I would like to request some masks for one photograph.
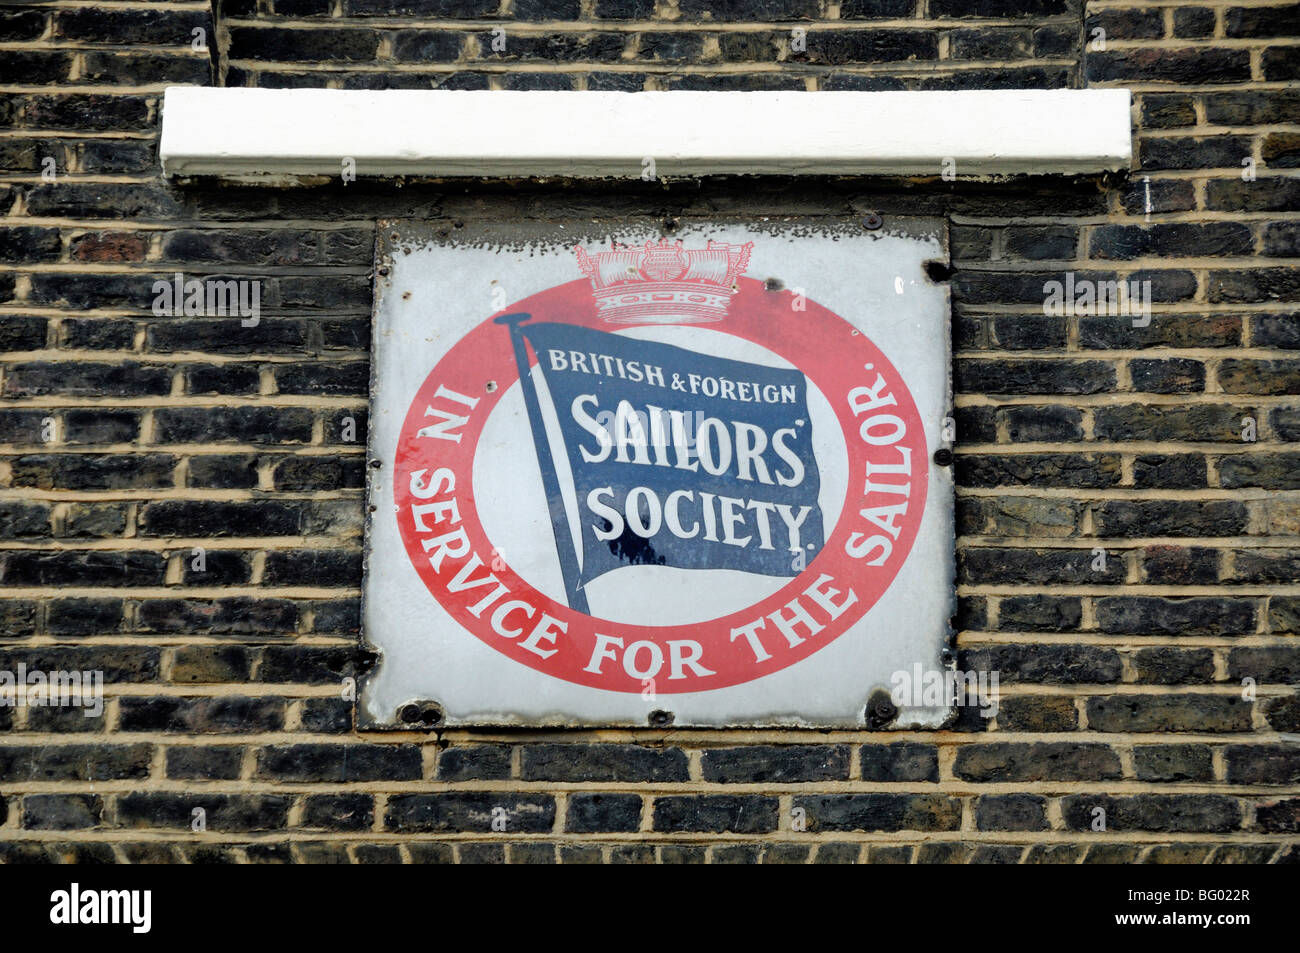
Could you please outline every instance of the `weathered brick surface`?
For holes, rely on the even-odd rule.
[[[341,0],[149,0],[121,5],[69,0],[0,9],[0,669],[102,670],[108,689],[104,712],[0,708],[0,862],[379,863],[1261,863],[1299,860],[1300,702],[1300,162],[1300,36],[1291,2],[1140,5],[1121,0]],[[356,732],[349,688],[376,660],[358,640],[371,266],[377,218],[532,218],[556,200],[579,216],[915,214],[948,216],[951,236],[959,577],[958,668],[998,672],[1002,692],[994,718],[967,707],[941,732]],[[264,87],[636,90],[725,89],[854,90],[1121,86],[1133,90],[1136,157],[1131,173],[1102,179],[1036,176],[998,183],[868,180],[509,186],[365,182],[283,190],[166,182],[156,164],[161,91],[168,83]],[[175,274],[259,279],[264,317],[255,328],[228,319],[153,314],[151,285]],[[1043,313],[1044,284],[1065,276],[1151,281],[1152,319]]]

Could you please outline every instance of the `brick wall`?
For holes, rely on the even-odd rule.
[[[1295,862],[1300,859],[1300,450],[1300,268],[1300,6],[1270,2],[1177,4],[1051,0],[227,0],[60,2],[0,6],[0,669],[102,669],[109,684],[102,718],[60,708],[0,708],[0,860],[679,861]],[[962,667],[999,670],[1003,704],[995,721],[966,716],[944,732],[468,732],[357,735],[339,685],[371,664],[358,639],[364,433],[348,443],[342,421],[365,419],[372,247],[378,217],[454,220],[535,216],[554,201],[574,215],[945,214],[952,224]],[[1138,168],[1129,176],[965,184],[932,179],[557,185],[363,182],[284,190],[164,182],[156,158],[161,90],[170,83],[361,88],[622,89],[894,89],[1121,86],[1133,89]],[[177,272],[261,279],[262,323],[152,315],[152,282]],[[1153,321],[1043,315],[1043,282],[1075,276],[1151,280]],[[509,831],[489,830],[494,806],[508,808]],[[1106,809],[1107,831],[1091,830],[1095,807]],[[192,569],[193,548],[206,549],[206,571]]]

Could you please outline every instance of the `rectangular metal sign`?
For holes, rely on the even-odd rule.
[[[925,263],[948,261],[942,220],[846,220],[684,221],[670,233],[649,225],[579,222],[445,226],[380,223],[373,343],[363,635],[381,658],[361,690],[360,722],[365,728],[425,725],[938,726],[950,713],[946,698],[899,691],[946,671],[955,600],[948,287],[931,279]]]

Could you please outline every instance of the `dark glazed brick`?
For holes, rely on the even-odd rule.
[[[103,803],[101,797],[94,795],[68,794],[49,794],[45,795],[25,795],[22,801],[22,827],[28,830],[68,830],[93,828],[100,824],[103,810]]]
[[[998,671],[1000,682],[1058,684],[1110,683],[1119,681],[1123,672],[1122,659],[1114,649],[1088,645],[1036,644],[1013,643],[961,650],[957,666],[964,671]]]
[[[1263,708],[1266,720],[1270,728],[1278,732],[1300,733],[1300,694],[1291,696],[1267,699],[1263,703]]]
[[[245,748],[236,746],[206,746],[202,747],[170,747],[166,753],[166,774],[169,779],[184,780],[234,780],[239,779]]]
[[[1075,864],[1080,862],[1086,849],[1083,845],[1069,844],[1039,844],[1030,846],[1023,860],[1024,864]]]
[[[396,32],[393,37],[393,58],[398,61],[433,62],[450,62],[456,60],[460,53],[464,34],[444,31],[412,30]]]
[[[55,35],[67,39],[93,43],[138,44],[156,43],[161,45],[188,44],[192,30],[197,27],[211,33],[211,21],[206,11],[157,9],[149,10],[125,10],[100,7],[91,7],[82,9],[60,10],[55,13]]]
[[[840,7],[840,15],[842,19],[872,18],[877,19],[906,19],[915,16],[917,0],[843,0]]]
[[[167,395],[171,388],[171,370],[157,365],[144,365],[131,361],[111,363],[47,363],[10,365],[6,370],[4,394],[11,397],[34,397],[54,395],[89,397],[138,397]]]
[[[653,846],[648,844],[633,844],[629,845],[616,845],[610,848],[608,861],[612,864],[653,864],[655,859]]]
[[[458,793],[393,795],[389,797],[385,817],[385,827],[390,830],[404,832],[491,831],[495,807],[505,811],[506,831],[510,833],[550,831],[554,825],[556,808],[552,796],[501,792]]]
[[[899,742],[886,745],[864,745],[860,750],[862,779],[866,781],[883,781],[938,782],[938,749],[931,745],[908,742]]]
[[[1213,636],[1248,634],[1255,630],[1255,608],[1252,602],[1215,598],[1104,597],[1097,600],[1096,611],[1098,625],[1103,632],[1114,634]]]
[[[1151,584],[1169,584],[1173,585],[1200,584],[1212,585],[1218,580],[1219,552],[1214,549],[1198,547],[1185,547],[1169,545],[1146,546],[1142,551],[1142,570],[1146,581]]]
[[[1239,829],[1242,819],[1241,806],[1235,798],[1221,795],[1168,795],[1144,794],[1131,797],[1113,797],[1102,794],[1086,794],[1066,797],[1061,802],[1063,816],[1068,829],[1090,831],[1097,807],[1105,811],[1107,831],[1141,830],[1201,833],[1206,832],[1223,833]]]
[[[1130,362],[1130,375],[1135,390],[1162,394],[1196,392],[1204,390],[1205,380],[1205,368],[1203,363],[1188,359],[1172,359],[1168,360],[1137,360]]]
[[[499,5],[499,0],[344,0],[344,15],[349,16],[409,16],[425,18],[477,18],[494,15]]]
[[[892,794],[860,794],[797,796],[793,806],[807,810],[809,830],[848,831],[889,831],[912,830],[933,831],[958,830],[961,820],[961,801],[938,794]]]
[[[954,387],[958,390],[978,393],[1015,395],[1054,394],[1086,395],[1112,390],[1115,386],[1115,369],[1111,364],[1099,361],[1041,360],[1011,360],[991,361],[957,360],[954,367]]]
[[[233,60],[249,59],[264,62],[328,62],[373,60],[379,44],[379,34],[369,30],[321,29],[305,31],[273,28],[254,28],[236,27],[230,29],[229,57]]]
[[[1205,457],[1197,455],[1174,455],[1147,454],[1134,457],[1133,468],[1134,487],[1167,489],[1184,488],[1204,488],[1208,483]]]
[[[290,797],[279,795],[202,794],[150,792],[138,792],[116,797],[116,816],[118,826],[141,829],[158,828],[190,828],[194,818],[194,809],[201,808],[205,813],[207,831],[247,832],[282,829],[286,826]]]
[[[286,781],[313,781],[338,782],[392,780],[418,780],[423,776],[420,747],[411,744],[381,746],[373,744],[339,745],[321,744],[296,744],[263,748],[258,752],[255,776],[262,779]]]
[[[579,0],[515,0],[513,5],[514,17],[523,20],[576,20],[579,16],[580,7]]]
[[[1002,456],[982,453],[973,455],[959,452],[955,462],[958,486],[985,487],[1035,485],[1042,486],[1088,488],[1105,488],[1119,484],[1121,476],[1121,465],[1119,454],[1052,454],[1029,453]]]
[[[316,698],[304,700],[301,707],[300,718],[302,728],[307,731],[325,733],[345,733],[353,730],[353,702],[340,698]]]
[[[188,585],[237,585],[247,583],[251,577],[253,554],[240,551],[202,551],[201,558],[191,550],[181,550],[182,574],[183,582]]]
[[[1300,781],[1300,745],[1288,744],[1228,745],[1224,751],[1228,782],[1239,784],[1294,784]]]
[[[5,553],[0,562],[0,577],[7,586],[153,586],[162,584],[166,566],[166,558],[162,554],[149,552],[119,553],[94,550],[90,551],[30,552],[15,550]]]
[[[1021,406],[998,412],[999,416],[1005,421],[1009,438],[1014,442],[1054,442],[1080,440],[1083,435],[1081,423],[1082,415],[1080,411],[1072,408],[1053,406]]]
[[[1185,694],[1148,696],[1131,694],[1090,698],[1087,705],[1088,724],[1091,730],[1111,732],[1230,732],[1251,730],[1251,705],[1238,695]]]
[[[50,508],[48,504],[40,503],[28,503],[17,500],[7,500],[0,503],[0,517],[4,520],[9,538],[28,537],[43,537],[50,535]],[[31,458],[19,458],[14,464],[21,470],[24,465],[24,461]],[[18,485],[25,485],[22,481],[17,480]]]
[[[569,795],[565,826],[566,831],[572,833],[628,832],[639,830],[642,808],[642,801],[640,795],[628,794],[603,793],[599,794],[573,794]]]
[[[528,781],[616,782],[640,781],[659,782],[688,780],[686,753],[676,748],[659,749],[632,745],[604,744],[585,745],[569,744],[537,744],[522,748],[521,779]]]
[[[1200,7],[1190,7],[1186,8],[1174,8],[1174,36],[1182,38],[1202,38],[1211,36],[1214,30],[1215,18],[1215,12],[1212,8]]]
[[[298,507],[292,504],[272,502],[241,502],[168,500],[145,505],[141,515],[141,533],[146,536],[265,536],[298,535],[301,516]]]
[[[1145,684],[1205,684],[1214,680],[1213,652],[1209,649],[1181,649],[1169,647],[1155,647],[1136,651],[1132,655],[1132,663],[1137,675],[1137,682]]]
[[[1077,548],[1056,550],[981,547],[967,549],[959,554],[959,577],[962,581],[975,584],[999,583],[1012,584],[1045,583],[1105,585],[1124,581],[1124,568],[1120,560],[1108,558],[1104,568],[1094,568],[1095,558],[1091,551]]]
[[[926,842],[916,848],[915,863],[920,864],[971,864],[975,850],[975,846],[967,843],[951,842]],[[901,856],[897,862],[906,862]]]
[[[1157,782],[1205,782],[1213,780],[1213,771],[1211,750],[1208,746],[1195,744],[1160,744],[1134,746],[1134,761],[1137,778],[1142,781]]]
[[[209,696],[193,698],[155,697],[125,697],[119,701],[119,729],[123,731],[160,731],[202,734],[269,732],[282,730],[284,725],[284,703],[282,699],[268,697],[226,696]]]
[[[245,407],[241,408],[175,408],[160,410],[155,415],[155,439],[161,443],[198,443],[221,442],[252,443],[305,443],[310,441],[313,423],[311,412],[304,408]]]
[[[0,746],[0,776],[7,778],[11,784],[17,781],[95,781],[143,779],[147,777],[154,748],[147,744],[115,745],[78,745],[42,745],[38,747]]]
[[[1235,501],[1131,500],[1108,500],[1094,508],[1094,531],[1099,537],[1129,538],[1145,536],[1235,536],[1245,534],[1248,516],[1245,504]]]
[[[855,843],[824,843],[818,845],[814,857],[814,863],[823,864],[854,864],[858,862],[862,851],[862,846]]]
[[[762,855],[762,848],[756,845],[720,845],[712,847],[711,856],[712,864],[758,864]]]
[[[1016,315],[993,318],[990,345],[1007,350],[1032,350],[1062,348],[1067,344],[1067,329],[1065,320],[1061,317],[1041,315]]]
[[[684,19],[689,21],[706,20],[731,21],[738,20],[761,21],[804,19],[816,18],[820,13],[818,0],[679,0],[678,6]],[[529,2],[547,3],[552,0],[529,0]]]
[[[988,744],[965,745],[959,748],[953,769],[954,775],[962,780],[986,782],[1016,781],[1105,780],[1118,779],[1121,775],[1120,761],[1116,752],[1107,745],[1065,742],[1023,744],[1005,742]]]
[[[648,19],[652,16],[655,6],[655,0],[596,0],[595,7],[595,15],[600,18],[615,19]]]
[[[118,645],[98,646],[54,646],[11,648],[0,647],[0,670],[13,671],[20,661],[30,670],[103,671],[104,682],[143,682],[158,679],[160,649]]]
[[[1224,36],[1249,38],[1264,37],[1300,37],[1300,4],[1290,4],[1283,6],[1272,5],[1261,7],[1237,7],[1226,10],[1224,14]]]
[[[1018,845],[985,844],[977,846],[971,857],[971,864],[1016,864],[1020,863],[1024,848]]]
[[[1256,806],[1256,827],[1262,831],[1270,833],[1300,833],[1300,798],[1291,798],[1280,800],[1271,800],[1260,803]]]
[[[259,679],[264,682],[274,683],[295,682],[309,684],[330,684],[341,685],[344,677],[358,678],[371,668],[375,660],[375,655],[351,648],[310,647],[304,646],[270,646],[263,651],[263,662],[259,672]]]
[[[753,795],[695,795],[691,796],[668,796],[656,798],[653,806],[654,830],[662,832],[699,832],[766,833],[777,829],[778,802],[776,798]]]
[[[1003,698],[996,712],[998,729],[1009,731],[1054,732],[1074,731],[1078,726],[1078,714],[1072,697],[1068,696],[1035,696]]]
[[[1081,599],[1075,597],[1034,596],[1005,597],[999,600],[999,628],[1005,631],[1061,632],[1077,629],[1080,625],[1082,613]]]
[[[1192,126],[1196,125],[1196,112],[1193,97],[1182,94],[1143,94],[1140,99],[1143,127],[1151,129]]]
[[[704,847],[683,845],[664,845],[659,848],[659,863],[664,864],[704,864],[707,860],[707,852]],[[598,856],[594,862],[599,862]]]
[[[297,604],[289,601],[238,597],[214,601],[167,599],[141,601],[137,615],[139,630],[146,632],[174,633],[179,632],[224,635],[239,634],[290,635],[296,631],[299,617]]]
[[[250,455],[233,455],[229,456],[195,456],[189,457],[188,485],[192,487],[224,489],[252,488],[257,485],[256,458]]]
[[[775,783],[848,780],[849,750],[847,746],[793,746],[749,746],[725,749],[708,749],[703,752],[702,759],[703,776],[706,781],[725,783]]]
[[[558,862],[555,845],[538,843],[519,843],[509,845],[508,862],[512,864],[553,864]]]
[[[15,316],[6,318],[4,322],[0,322],[0,351],[13,351],[38,350],[46,347],[48,319],[41,317]]]
[[[1083,859],[1082,863],[1111,864],[1135,864],[1142,850],[1139,846],[1112,843],[1110,844],[1094,844],[1089,847]]]
[[[361,580],[361,555],[360,551],[338,550],[294,550],[269,553],[265,564],[262,583],[266,586],[345,586],[359,584]]]
[[[1288,684],[1300,684],[1300,646],[1262,646],[1260,647],[1237,648],[1230,650],[1228,662],[1228,678],[1238,680],[1250,677],[1260,682]]]
[[[512,749],[509,745],[483,745],[452,746],[438,755],[437,777],[439,781],[504,780],[510,778]]]
[[[374,820],[374,804],[372,796],[365,794],[331,794],[307,796],[303,802],[302,823],[304,827],[348,831],[372,830]]]
[[[1048,829],[1045,799],[1036,795],[1020,794],[1004,795],[983,795],[976,800],[975,813],[977,828],[982,831],[1039,831]]]
[[[454,862],[453,845],[445,843],[413,842],[407,845],[407,850],[412,862],[418,864],[450,864]]]
[[[1191,47],[1171,50],[1153,49],[1109,50],[1105,52],[1088,52],[1086,59],[1087,78],[1090,82],[1136,80],[1143,82],[1161,81],[1198,85],[1248,82],[1250,78],[1250,60],[1247,50]]]

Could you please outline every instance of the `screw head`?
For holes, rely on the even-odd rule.
[[[882,689],[875,690],[869,699],[864,714],[868,727],[874,730],[883,728],[897,717],[898,711],[888,692]]]
[[[946,467],[952,465],[954,459],[952,451],[947,448],[941,448],[935,452],[933,459],[937,465]]]
[[[648,720],[651,725],[657,727],[665,727],[672,724],[674,717],[672,713],[664,710],[656,710],[649,713]]]
[[[869,230],[878,230],[883,224],[883,219],[878,213],[871,213],[862,218],[862,223],[863,227]]]

